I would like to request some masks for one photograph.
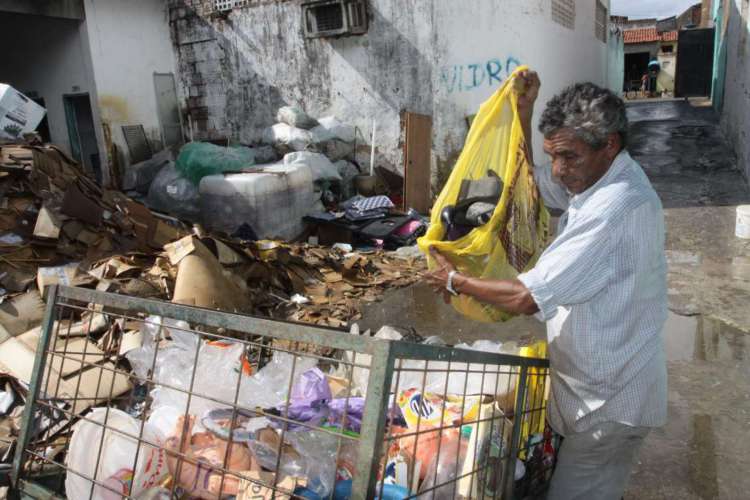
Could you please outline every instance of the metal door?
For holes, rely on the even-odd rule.
[[[156,95],[157,109],[161,130],[163,143],[165,147],[181,144],[183,140],[179,109],[174,76],[172,73],[154,73],[154,82]]]
[[[683,30],[679,32],[675,89],[675,95],[679,97],[710,96],[712,87],[713,56],[714,48],[714,28],[708,29],[697,29]]]

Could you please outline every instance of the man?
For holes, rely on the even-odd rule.
[[[544,149],[551,159],[551,166],[535,168],[535,177],[547,205],[564,210],[556,237],[532,269],[511,280],[482,280],[458,273],[447,258],[432,250],[437,267],[425,277],[434,288],[468,295],[516,314],[534,314],[547,324],[551,382],[548,418],[551,426],[564,437],[548,495],[549,499],[620,499],[625,488],[637,451],[651,428],[663,425],[666,419],[666,365],[660,333],[667,316],[666,262],[664,252],[664,227],[662,207],[658,197],[640,166],[630,157],[626,149],[628,123],[623,101],[606,89],[588,83],[571,86],[552,99],[542,115],[539,128],[544,137]],[[533,109],[540,85],[536,73],[523,73],[525,92],[519,99],[519,110],[526,137],[530,139]]]

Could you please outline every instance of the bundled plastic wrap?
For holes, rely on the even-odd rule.
[[[240,146],[234,147],[223,147],[208,143],[192,142],[182,147],[176,162],[176,169],[186,178],[190,180],[193,184],[198,185],[201,179],[206,176],[228,172],[238,172],[255,164],[255,155],[252,149]]]

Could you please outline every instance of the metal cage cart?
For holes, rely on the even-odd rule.
[[[389,499],[530,498],[544,491],[554,466],[556,438],[545,425],[548,360],[378,339],[336,331],[70,287],[49,287],[45,318],[38,339],[22,428],[11,473],[12,491],[23,498],[111,499],[234,498],[241,500],[276,498]]]

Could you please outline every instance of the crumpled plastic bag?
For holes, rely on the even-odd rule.
[[[307,478],[307,488],[320,498],[327,498],[333,490],[336,474],[338,442],[338,438],[326,432],[306,429],[299,432],[285,432],[286,443],[282,446],[282,458],[278,457],[278,444],[273,445],[256,439],[247,443],[261,467],[287,476]],[[278,472],[276,469],[279,462]]]
[[[330,161],[324,154],[302,151],[300,152],[295,152],[285,155],[283,160],[285,165],[295,165],[299,164],[308,166],[311,170],[313,174],[313,182],[324,181],[341,181],[342,179],[337,166]]]
[[[517,106],[518,98],[514,83],[517,75],[529,67],[518,67],[498,91],[483,104],[473,122],[463,150],[444,188],[433,206],[430,226],[425,236],[418,240],[419,247],[428,257],[428,268],[433,269],[436,263],[429,255],[429,247],[434,247],[449,259],[461,273],[479,278],[492,279],[513,279],[523,272],[532,268],[546,245],[549,232],[549,216],[538,190],[526,153],[526,145]],[[472,229],[465,235],[453,241],[447,239],[447,228],[441,216],[444,209],[456,205],[464,180],[478,180],[487,176],[491,171],[502,180],[503,187],[501,196],[489,221],[483,225]],[[460,295],[450,300],[454,308],[467,317],[478,321],[491,322],[504,321],[512,316],[496,307],[479,301],[467,295]]]
[[[295,151],[304,151],[311,148],[316,142],[314,135],[310,131],[294,127],[284,123],[278,123],[264,130],[263,135],[263,142],[279,147],[285,147]]]
[[[276,116],[277,121],[300,129],[310,129],[318,125],[318,121],[311,117],[303,110],[297,106],[284,106],[279,109]]]
[[[326,140],[335,139],[348,143],[353,143],[356,138],[356,130],[354,126],[342,122],[333,116],[326,116],[328,117],[323,117],[318,120],[319,125],[313,128],[311,132],[317,136],[326,138]]]
[[[133,417],[118,409],[95,408],[85,415],[87,420],[81,420],[74,425],[66,459],[66,466],[78,474],[70,473],[66,475],[65,486],[67,499],[89,498],[91,482],[80,475],[95,477],[107,487],[95,485],[92,498],[104,500],[119,499],[128,494],[131,487],[133,497],[137,497],[140,493],[161,483],[168,475],[164,450],[142,443],[139,450],[138,437],[141,431],[141,423]],[[147,423],[143,430],[143,439],[152,442],[159,442],[159,437]],[[134,472],[133,468],[137,451],[138,460]]]
[[[176,170],[174,163],[169,161],[159,172],[149,186],[147,197],[145,201],[150,209],[171,214],[177,217],[191,221],[199,221],[200,213],[200,196],[198,187]]]
[[[307,424],[307,426],[297,426],[289,423],[288,429],[293,430],[307,430],[311,426],[328,425],[341,428],[346,418],[346,429],[356,432],[360,431],[365,399],[360,397],[338,398],[333,398],[326,376],[318,367],[307,370],[299,377],[293,387],[290,395],[289,404],[283,403],[276,408],[279,413],[292,420]],[[274,427],[281,427],[283,422],[274,422]]]
[[[201,340],[198,334],[188,330],[187,323],[150,315],[143,324],[143,346],[126,353],[136,376],[146,378],[153,364],[154,370],[151,378],[156,386],[151,392],[153,409],[168,407],[176,411],[159,413],[162,423],[158,427],[167,433],[173,427],[175,418],[186,411],[200,418],[216,408],[229,408],[234,404],[239,377],[242,377],[236,405],[245,408],[273,408],[285,403],[293,366],[295,378],[315,366],[316,360],[305,357],[297,357],[296,363],[292,354],[276,352],[269,363],[253,375],[248,375],[243,368],[244,345],[234,342],[208,342]],[[188,409],[188,395],[177,389],[190,390],[191,377],[193,380],[192,395]],[[157,341],[161,343],[154,364]],[[168,336],[172,341],[165,341]]]

